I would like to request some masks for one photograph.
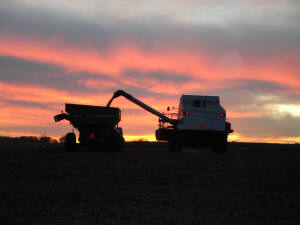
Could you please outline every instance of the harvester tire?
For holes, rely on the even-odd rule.
[[[174,132],[171,136],[169,140],[169,151],[172,152],[179,152],[183,150],[183,148],[182,137],[176,132]]]
[[[67,152],[74,151],[76,146],[76,137],[75,133],[71,132],[69,133],[67,133],[65,139],[65,149]]]
[[[216,153],[223,153],[223,154],[227,152],[227,134],[223,134],[225,135],[220,135],[215,139],[217,139],[215,143],[212,146],[212,151]]]

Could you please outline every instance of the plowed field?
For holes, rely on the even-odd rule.
[[[166,144],[150,143],[127,143],[124,152],[87,152],[80,149],[76,152],[64,152],[62,145],[46,144],[0,144],[0,224],[6,225],[27,224],[84,224],[88,225],[99,224],[181,224],[202,224],[239,225],[246,224],[253,225],[278,224],[287,225],[300,224],[300,145],[230,143],[228,153],[224,154],[211,153],[210,148],[200,149],[186,149],[182,152],[168,152]]]

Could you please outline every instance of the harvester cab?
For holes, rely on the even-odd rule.
[[[177,116],[177,121],[176,132],[173,131],[168,124],[161,122],[158,129],[156,131],[156,136],[157,140],[163,140],[171,142],[169,143],[175,142],[173,145],[175,149],[179,150],[184,146],[198,147],[207,146],[212,146],[213,151],[223,153],[227,152],[227,138],[228,134],[233,132],[230,123],[226,121],[226,110],[221,106],[220,101],[218,96],[209,96],[187,95],[181,95]]]

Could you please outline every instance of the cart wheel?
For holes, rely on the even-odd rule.
[[[123,137],[119,134],[115,134],[111,139],[109,145],[109,149],[114,152],[119,152],[123,150],[124,145],[125,141]]]
[[[75,149],[76,145],[76,137],[75,133],[69,132],[71,133],[67,133],[66,135],[65,142],[65,150],[68,152],[73,151]]]

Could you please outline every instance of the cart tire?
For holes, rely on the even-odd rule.
[[[114,152],[119,152],[123,150],[125,141],[123,137],[119,134],[115,134],[111,139],[109,145],[109,149]]]
[[[71,133],[67,133],[66,135],[65,142],[65,149],[67,152],[74,151],[76,146],[76,137],[75,133],[69,132]]]

